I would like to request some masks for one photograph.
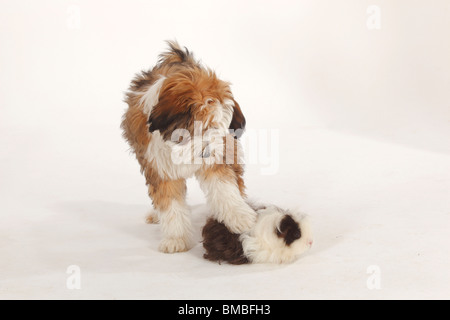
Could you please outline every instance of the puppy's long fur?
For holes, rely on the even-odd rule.
[[[123,134],[133,150],[140,165],[148,186],[148,192],[156,212],[149,217],[149,221],[160,221],[162,227],[163,237],[159,247],[160,251],[170,253],[188,250],[190,246],[191,226],[189,209],[186,203],[186,183],[185,179],[195,175],[206,195],[208,204],[215,218],[234,232],[241,233],[250,229],[255,222],[256,214],[245,201],[245,187],[243,179],[243,167],[240,163],[240,152],[238,138],[245,127],[245,118],[231,91],[229,83],[218,79],[214,72],[200,64],[189,50],[183,49],[175,42],[168,42],[169,50],[161,55],[155,67],[138,75],[131,83],[125,99],[128,106],[122,121]],[[202,143],[200,148],[196,148],[192,143],[198,130],[205,132],[212,129],[224,147],[215,148],[214,161],[196,161],[210,155],[211,145]],[[174,161],[174,150],[183,151],[181,161]],[[235,134],[230,134],[229,129],[235,130]]]

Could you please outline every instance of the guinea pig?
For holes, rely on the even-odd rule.
[[[300,213],[282,209],[275,206],[271,205],[254,208],[257,213],[257,219],[256,223],[250,231],[241,234],[231,233],[224,224],[210,217],[202,230],[203,242],[203,246],[206,252],[204,258],[212,261],[225,262],[232,264],[259,263],[289,263],[295,261],[298,257],[312,246],[312,234],[309,219],[304,215]]]

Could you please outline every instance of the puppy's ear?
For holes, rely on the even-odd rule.
[[[238,103],[233,99],[234,104],[233,111],[233,115],[231,123],[229,128],[231,133],[234,133],[234,136],[236,139],[241,137],[245,128],[246,124],[246,120],[244,116]]]
[[[158,103],[152,110],[148,120],[149,126],[149,130],[152,134],[155,131],[159,130],[164,140],[170,140],[172,136],[173,131],[177,129],[189,129],[191,125],[192,121],[191,113],[190,112],[190,108],[180,108],[168,107],[163,103]]]

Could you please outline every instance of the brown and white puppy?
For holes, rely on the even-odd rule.
[[[205,193],[209,207],[216,220],[222,222],[233,232],[240,233],[250,230],[256,219],[256,214],[245,201],[245,190],[238,138],[245,126],[245,118],[231,91],[229,83],[218,79],[213,71],[201,65],[187,49],[183,49],[175,42],[168,42],[170,50],[160,55],[158,63],[151,70],[139,73],[132,82],[124,100],[128,105],[121,124],[124,137],[130,145],[141,167],[155,211],[148,216],[147,222],[161,222],[163,237],[159,247],[160,251],[170,253],[189,250],[191,243],[191,230],[190,211],[186,203],[186,179],[195,175]]]
[[[209,218],[202,231],[203,241],[203,246],[206,252],[204,258],[212,261],[225,262],[232,264],[259,263],[287,263],[292,262],[297,259],[300,255],[310,248],[312,244],[312,234],[309,219],[304,215],[298,212],[294,211],[283,210],[275,206],[263,206],[256,209],[258,214],[256,223],[253,228],[246,232],[239,234],[232,232],[222,223],[213,218]]]

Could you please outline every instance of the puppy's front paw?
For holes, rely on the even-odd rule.
[[[245,232],[250,231],[256,223],[256,212],[249,207],[236,211],[232,214],[226,216],[223,222],[232,233],[241,234]]]
[[[165,238],[160,242],[159,247],[159,251],[163,252],[164,253],[172,253],[188,251],[189,249],[189,244],[187,240],[183,238]]]

